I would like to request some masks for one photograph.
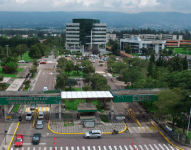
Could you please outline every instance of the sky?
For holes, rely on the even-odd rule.
[[[128,13],[151,12],[149,11],[162,12],[174,12],[191,13],[191,0],[0,0],[0,11],[41,11],[45,12],[54,11],[114,11]]]

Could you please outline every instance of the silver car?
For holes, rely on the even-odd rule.
[[[26,116],[26,120],[32,120],[33,114],[33,112],[28,112]]]
[[[44,117],[44,113],[40,111],[38,114],[38,119],[43,119]]]
[[[36,125],[36,129],[43,129],[43,120],[38,120]]]
[[[92,130],[88,132],[87,131],[84,135],[84,138],[101,138],[103,133],[101,130]]]

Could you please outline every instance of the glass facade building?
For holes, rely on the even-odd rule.
[[[100,20],[92,19],[73,19],[73,23],[66,23],[66,49],[73,51],[77,51],[84,52],[84,50],[90,50],[95,46],[101,51],[105,51],[106,49],[106,30],[107,24],[100,23]],[[101,48],[100,46],[101,44]]]

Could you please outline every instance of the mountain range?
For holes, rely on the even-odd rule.
[[[134,14],[118,12],[100,11],[86,11],[66,12],[62,11],[56,12],[17,12],[0,11],[0,28],[24,28],[47,27],[52,27],[65,28],[65,23],[71,23],[73,18],[74,19],[82,18],[95,19],[99,19],[101,23],[107,23],[107,26],[113,28],[125,28],[123,27],[132,28],[154,28],[158,29],[162,28],[169,29],[169,30],[173,28],[178,29],[190,29],[191,27],[191,14],[188,14],[176,12],[150,12],[134,13]]]

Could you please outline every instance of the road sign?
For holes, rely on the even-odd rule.
[[[18,104],[23,105],[30,104],[28,105],[33,104],[60,104],[61,100],[61,97],[59,96],[49,97],[51,96],[45,96],[43,97],[0,97],[0,105],[13,105]]]
[[[6,119],[11,119],[11,116],[6,116]]]

